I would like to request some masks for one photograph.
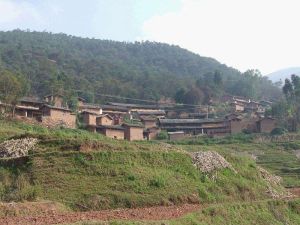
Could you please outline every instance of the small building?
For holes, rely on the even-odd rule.
[[[89,126],[88,129],[90,131],[100,133],[107,137],[114,138],[112,139],[124,140],[124,127],[117,125],[106,125],[104,126]]]
[[[42,114],[39,108],[30,106],[16,105],[15,110],[15,116],[18,118],[28,118],[33,119],[40,122]]]
[[[76,128],[76,115],[72,113],[72,111],[68,109],[49,105],[45,105],[40,108],[42,114],[41,121],[43,124],[49,127],[53,127],[62,126],[68,128]]]
[[[245,104],[235,101],[233,102],[230,103],[230,104],[232,112],[243,112],[245,108]]]
[[[19,104],[17,105],[32,107],[38,108],[42,107],[45,103],[46,102],[42,101],[37,97],[24,97],[19,100]]]
[[[99,126],[103,126],[110,125],[108,126],[114,125],[114,120],[112,116],[111,118],[111,116],[107,114],[105,114],[101,115],[100,116],[98,115],[96,119],[96,125]]]
[[[124,127],[125,131],[125,139],[129,141],[142,140],[144,139],[144,135],[143,134],[144,130],[143,126],[142,126],[138,124],[123,124],[122,126]]]
[[[44,96],[44,100],[46,103],[55,107],[61,107],[61,108],[65,106],[64,101],[64,97],[62,95],[58,94],[53,94],[55,95],[50,95]]]
[[[150,128],[157,127],[157,119],[154,117],[150,117],[142,116],[141,118],[141,122],[142,122],[145,128],[146,129]]]
[[[276,126],[276,120],[273,118],[265,117],[267,118],[263,118],[257,121],[257,131],[261,133],[270,133]]]
[[[168,132],[169,140],[181,140],[185,138],[185,132],[183,131],[177,131],[175,132]]]
[[[88,104],[82,103],[84,104],[79,103],[81,104],[78,104],[78,111],[81,112],[88,112],[100,115],[104,112],[102,112],[102,107],[98,105],[92,104]]]
[[[230,133],[228,121],[224,120],[216,119],[159,119],[159,127],[163,130],[170,132],[184,131],[186,134],[199,135],[197,134],[219,135],[224,135],[228,133]]]
[[[149,118],[149,116],[159,118],[164,118],[166,116],[166,112],[163,110],[148,110],[146,111],[137,111],[138,116],[140,117],[144,116],[148,116]]]
[[[83,111],[82,113],[81,111],[82,119],[84,121],[82,121],[85,126],[93,125],[95,126],[97,125],[96,120],[98,115],[99,116],[98,114],[93,112],[87,111]]]
[[[115,117],[120,117],[124,118],[123,117],[130,114],[131,113],[130,109],[127,109],[126,107],[111,105],[101,105],[102,111],[103,111],[102,113],[104,114],[108,114],[114,117],[117,116]]]
[[[159,128],[155,127],[151,127],[151,128],[144,129],[143,135],[144,137],[144,139],[148,140],[152,140],[156,139],[156,138],[158,134],[158,132],[159,134],[161,130]]]

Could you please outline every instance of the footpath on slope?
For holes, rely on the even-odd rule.
[[[0,218],[0,225],[43,225],[58,224],[73,223],[81,221],[91,221],[96,220],[100,221],[119,220],[166,220],[178,218],[188,213],[194,212],[200,209],[200,204],[185,204],[178,206],[161,206],[146,208],[127,209],[107,210],[98,211],[82,212],[76,212],[62,213],[50,212],[46,215],[38,216],[26,216],[6,217]]]

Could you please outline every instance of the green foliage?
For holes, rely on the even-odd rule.
[[[283,128],[279,127],[276,127],[278,128],[274,128],[271,132],[271,135],[276,135],[274,136],[278,135],[282,135],[288,132],[287,131],[287,130]]]
[[[27,93],[28,84],[27,84],[25,79],[22,75],[18,74],[15,74],[7,70],[2,70],[0,67],[0,101],[13,105],[16,105],[19,98]]]
[[[160,131],[157,136],[156,138],[159,140],[167,140],[169,137],[167,131]]]
[[[42,96],[53,92],[64,93],[73,90],[77,90],[79,95],[90,101],[103,102],[109,99],[94,94],[98,92],[108,94],[130,97],[156,100],[162,97],[174,97],[176,92],[181,88],[188,89],[195,85],[197,79],[203,79],[210,74],[209,78],[212,83],[209,89],[201,89],[200,91],[206,93],[210,90],[220,93],[224,91],[233,94],[252,95],[255,90],[258,96],[275,97],[279,89],[263,78],[256,78],[257,82],[244,78],[239,71],[220,63],[212,58],[202,57],[179,47],[166,44],[150,42],[141,42],[130,43],[79,38],[62,34],[52,34],[44,32],[25,32],[17,30],[0,33],[0,54],[1,64],[10,71],[21,72],[27,79],[31,86],[31,94]],[[247,82],[251,82],[251,87],[258,87],[249,94]],[[204,99],[207,99],[214,93],[210,92]],[[241,81],[244,86],[240,91]],[[193,103],[200,101],[193,99]]]

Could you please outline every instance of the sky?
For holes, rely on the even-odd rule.
[[[84,37],[134,42],[146,40],[164,42],[181,46],[200,55],[214,58],[221,62],[238,69],[243,72],[248,69],[259,69],[264,75],[283,68],[300,66],[299,58],[300,48],[299,10],[300,0],[157,0],[0,0],[0,29],[5,31],[16,29],[53,32],[54,33],[64,33]]]

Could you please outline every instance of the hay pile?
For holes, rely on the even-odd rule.
[[[225,160],[221,155],[216,152],[212,151],[208,151],[206,152],[200,152],[192,153],[192,157],[193,163],[200,171],[207,173],[214,172],[212,171],[228,168],[236,172],[230,163]]]
[[[16,158],[23,157],[28,155],[28,151],[34,147],[38,142],[38,139],[34,138],[22,138],[24,139],[9,140],[4,142],[0,144],[0,158]]]

